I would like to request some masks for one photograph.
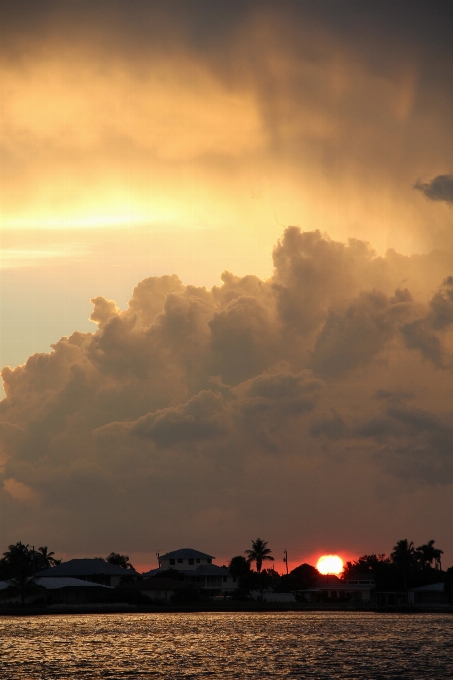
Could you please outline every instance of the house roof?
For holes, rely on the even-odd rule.
[[[343,576],[342,578],[345,582],[352,581],[373,581],[375,580],[374,575],[370,572],[366,573],[365,571],[365,573],[361,573],[351,574],[347,576]]]
[[[335,587],[341,583],[339,577],[333,574],[322,575],[320,574],[317,578],[316,582],[316,586],[319,587],[335,586]]]
[[[70,577],[100,575],[137,575],[136,571],[132,569],[125,569],[109,563],[99,558],[73,559],[56,566],[40,571],[36,575],[42,577],[46,576],[57,577]]]
[[[215,559],[213,555],[206,554],[190,548],[186,548],[180,549],[170,552],[160,556],[161,561],[163,559],[192,558]]]
[[[70,577],[39,577],[35,579],[36,585],[41,586],[49,590],[58,589],[66,587],[77,587],[81,588],[92,587],[112,589],[112,587]]]
[[[204,565],[200,565],[193,569],[183,569],[173,570],[177,573],[182,574],[189,576],[202,575],[213,575],[226,576],[231,575],[227,567],[222,567],[217,565],[211,564]],[[144,578],[151,577],[157,577],[161,573],[166,573],[167,569],[160,568],[152,570],[143,574]]]
[[[407,589],[411,592],[444,592],[445,588],[445,584],[443,583],[435,583],[437,584],[433,584]]]
[[[167,571],[167,569],[156,568],[142,573],[142,575],[145,579],[146,578],[152,577],[156,575],[160,572]]]
[[[131,589],[145,591],[179,590],[188,587],[179,581],[168,578],[153,578],[155,577],[141,581],[134,582],[126,585],[127,589]]]
[[[58,589],[66,587],[76,587],[87,588],[92,587],[113,589],[112,587],[99,584],[70,577],[38,577],[33,580],[35,585],[38,586],[43,587],[48,590]],[[3,590],[9,587],[14,587],[14,584],[10,581],[0,581],[0,590]]]

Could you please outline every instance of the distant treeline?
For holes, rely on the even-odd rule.
[[[446,586],[448,600],[452,601],[453,567],[443,571],[441,560],[444,551],[435,547],[435,541],[431,540],[426,543],[416,547],[412,541],[401,539],[396,544],[390,554],[366,554],[353,561],[347,561],[340,578],[347,579],[366,575],[374,577],[376,591],[405,592],[410,588],[444,582]],[[282,592],[304,590],[314,587],[321,576],[315,567],[306,563],[299,565],[285,576],[278,575],[273,568],[255,571],[251,570],[250,560],[238,555],[230,561],[229,570],[240,579],[241,588],[247,589],[272,587],[276,591]]]
[[[452,601],[453,593],[453,566],[443,571],[441,560],[444,551],[435,547],[434,539],[416,547],[412,541],[401,539],[396,544],[390,554],[366,554],[353,561],[347,561],[340,578],[350,579],[360,575],[371,575],[374,579],[377,591],[406,592],[410,588],[444,582],[446,586],[448,601]],[[262,568],[263,562],[274,560],[267,542],[259,538],[252,542],[252,548],[243,552],[248,556],[238,555],[230,560],[228,567],[232,575],[238,579],[240,588],[243,592],[259,589],[270,588],[278,592],[286,592],[304,590],[314,587],[321,576],[314,566],[304,563],[291,570],[288,574],[282,575],[278,574],[273,567],[266,569]],[[41,570],[60,564],[61,560],[56,559],[54,553],[45,546],[40,547],[36,550],[30,546],[19,542],[11,545],[0,560],[0,580],[11,580],[23,591],[28,580]],[[112,552],[102,560],[127,569],[133,569],[128,556],[120,553]],[[184,576],[176,570],[170,569],[165,572],[160,571],[156,576],[181,580]],[[257,570],[251,569],[254,562]]]
[[[453,574],[453,566],[443,572],[441,561],[443,551],[435,547],[435,541],[431,540],[416,548],[413,542],[403,538],[397,542],[389,556],[382,554],[373,554],[363,555],[354,561],[346,562],[343,578],[352,577],[357,574],[372,574],[378,591],[406,591],[411,588],[443,582],[451,585],[451,578]]]

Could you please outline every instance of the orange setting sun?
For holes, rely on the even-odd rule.
[[[339,556],[335,555],[325,555],[320,557],[317,563],[316,567],[319,572],[324,575],[329,574],[339,574],[343,569],[343,561]]]

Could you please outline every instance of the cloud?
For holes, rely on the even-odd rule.
[[[378,291],[373,291],[360,294],[357,299],[344,310],[330,311],[323,327],[317,338],[313,352],[313,365],[317,373],[321,375],[339,376],[356,366],[367,365],[372,359],[389,341],[412,311],[412,297],[408,291],[397,290],[394,296],[390,299]]]
[[[4,480],[4,488],[9,495],[14,499],[27,502],[37,502],[39,498],[38,494],[29,487],[21,482],[18,481],[13,478],[9,478]]]
[[[201,391],[185,404],[179,406],[158,411],[140,418],[134,425],[132,432],[138,436],[150,438],[159,445],[165,447],[177,443],[181,443],[188,447],[195,441],[211,440],[222,436],[226,436],[228,432],[228,422],[222,412],[221,396],[209,391]]]
[[[453,174],[449,175],[438,175],[430,182],[426,183],[419,181],[414,185],[415,189],[423,193],[429,200],[445,202],[453,206]]]
[[[400,404],[401,405],[389,405],[384,415],[361,425],[356,432],[362,436],[373,439],[380,444],[376,452],[377,459],[383,461],[389,471],[405,479],[422,479],[433,484],[451,484],[453,480],[453,429],[451,425],[452,413],[434,413],[429,411]]]
[[[119,309],[116,304],[113,300],[107,300],[101,296],[91,299],[91,303],[95,306],[90,317],[90,320],[96,323],[101,327],[111,318],[119,313]]]
[[[437,367],[453,367],[453,359],[451,341],[451,331],[453,327],[453,276],[445,279],[442,285],[429,302],[427,313],[403,326],[401,331],[408,348],[418,349],[425,358],[431,360]]]
[[[401,279],[402,265],[410,282],[427,262],[390,252],[386,257],[377,256],[367,244],[356,240],[343,244],[322,234],[289,227],[274,248],[274,274],[267,280],[224,272],[221,285],[209,289],[183,284],[176,276],[150,277],[137,284],[126,310],[99,295],[93,299],[93,319],[99,327],[92,333],[75,333],[56,342],[49,354],[32,354],[24,365],[2,369],[6,398],[0,404],[3,488],[0,497],[11,541],[25,520],[29,531],[50,531],[50,538],[70,552],[69,537],[85,550],[108,549],[114,541],[125,542],[133,553],[153,531],[153,541],[174,545],[188,536],[192,542],[220,541],[218,527],[222,525],[222,537],[232,547],[234,526],[250,533],[264,521],[272,533],[284,522],[286,503],[303,515],[311,505],[318,507],[319,523],[327,519],[334,498],[341,508],[345,496],[359,518],[363,487],[377,514],[366,514],[368,523],[387,511],[381,504],[382,491],[401,483],[409,497],[413,488],[436,488],[452,483],[451,378],[452,280],[449,276],[429,299],[393,285]],[[26,514],[30,502],[38,499],[33,516]]]
[[[424,2],[415,9],[409,3],[337,3],[326,9],[316,1],[271,3],[252,0],[228,4],[228,12],[218,3],[199,0],[190,12],[186,3],[80,1],[75,4],[50,1],[43,6],[25,1],[4,4],[1,29],[2,93],[2,219],[8,224],[34,225],[125,224],[182,224],[237,227],[237,236],[256,219],[271,231],[268,248],[280,225],[301,219],[311,227],[327,228],[341,241],[352,231],[363,240],[373,233],[374,243],[382,253],[386,247],[427,249],[452,241],[447,218],[440,216],[436,234],[426,227],[430,207],[416,204],[407,189],[423,167],[428,172],[451,157],[451,42],[442,8]]]

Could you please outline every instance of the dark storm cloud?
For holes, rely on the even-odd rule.
[[[453,16],[450,2],[443,0],[434,0],[430,3],[414,0],[402,0],[396,3],[391,0],[374,0],[364,3],[359,0],[351,0],[347,3],[320,3],[315,0],[283,0],[279,3],[278,13],[272,0],[232,0],[227,3],[213,3],[209,0],[193,0],[190,4],[180,0],[169,3],[164,0],[154,0],[144,3],[139,0],[99,0],[95,3],[85,0],[66,1],[48,0],[38,4],[30,0],[23,0],[13,3],[1,0],[3,23],[6,36],[33,34],[38,41],[46,39],[46,31],[56,28],[71,30],[70,37],[77,31],[77,27],[91,24],[108,32],[114,29],[127,39],[130,32],[145,43],[162,34],[162,21],[167,33],[183,29],[194,44],[208,44],[237,29],[250,17],[259,12],[273,12],[277,15],[289,16],[297,21],[316,22],[339,34],[347,34],[370,49],[369,36],[374,33],[386,36],[386,51],[390,53],[389,47],[401,39],[419,49],[431,44],[436,46],[436,54],[449,45],[449,21]]]
[[[335,468],[343,490],[355,487],[358,473],[356,451],[360,451],[360,474],[384,484],[385,476],[431,485],[449,484],[453,478],[450,416],[444,411],[451,385],[421,336],[433,334],[443,343],[443,366],[447,361],[451,323],[451,278],[447,278],[428,303],[414,299],[408,290],[389,292],[402,273],[392,252],[388,258],[377,257],[363,242],[341,244],[319,234],[288,227],[274,250],[275,273],[268,281],[224,272],[221,285],[210,289],[183,285],[176,276],[151,277],[137,284],[126,311],[100,296],[92,299],[96,333],[75,333],[56,342],[51,353],[31,355],[25,365],[2,370],[7,397],[0,405],[4,481],[2,501],[12,527],[16,527],[14,504],[32,506],[40,523],[79,534],[84,523],[94,523],[98,530],[128,535],[128,526],[147,513],[160,516],[159,537],[172,530],[172,521],[198,534],[213,531],[218,518],[249,514],[256,522],[261,512],[249,506],[259,487],[264,495],[284,492],[295,501],[305,483],[325,495],[326,471]],[[430,257],[407,259],[408,275],[432,263]]]
[[[314,437],[326,437],[332,439],[337,439],[352,436],[342,417],[335,413],[333,415],[313,422],[309,430],[310,435]]]
[[[368,364],[398,330],[405,318],[413,313],[412,297],[408,291],[397,290],[395,295],[389,299],[380,292],[374,291],[360,294],[356,300],[343,311],[331,311],[316,341],[313,353],[313,365],[317,373],[323,376],[339,376],[357,366]]]
[[[142,437],[149,437],[161,446],[169,446],[178,442],[190,447],[192,441],[208,440],[227,435],[228,431],[228,421],[222,416],[221,397],[209,391],[202,391],[197,395],[191,398],[186,404],[173,408],[169,408],[140,418],[136,423],[133,429],[134,433]]]
[[[426,315],[405,324],[402,329],[402,333],[408,348],[419,350],[425,358],[431,360],[437,367],[452,367],[452,354],[448,344],[444,342],[444,335],[453,325],[453,277],[449,276],[443,283],[438,292],[434,294],[429,303],[429,308]]]
[[[450,485],[453,480],[453,440],[452,413],[439,414],[403,405],[397,406],[393,405],[387,408],[384,415],[375,418],[359,427],[356,432],[362,437],[375,439],[380,445],[376,453],[376,458],[384,463],[390,472],[406,479],[414,478],[423,479],[429,483]]]
[[[313,91],[307,90],[304,73],[297,68],[280,78],[271,56],[285,55],[295,64],[326,64],[341,53],[352,65],[362,64],[370,73],[394,80],[405,70],[415,68],[420,85],[414,106],[421,111],[432,105],[436,95],[438,109],[444,108],[442,101],[451,99],[452,74],[449,65],[453,51],[449,27],[452,17],[451,3],[440,1],[428,2],[390,1],[320,3],[314,0],[298,2],[290,0],[277,3],[256,0],[213,3],[209,0],[167,2],[154,0],[150,2],[113,0],[62,2],[51,0],[41,3],[22,0],[14,3],[2,2],[2,37],[0,52],[4,59],[26,63],[34,58],[47,57],[69,48],[76,50],[79,59],[107,59],[108,67],[121,61],[133,73],[144,73],[151,65],[148,58],[186,54],[207,64],[210,70],[233,89],[254,83],[266,105],[267,122],[272,127],[272,117],[283,112],[279,102],[271,101],[277,95],[282,104],[288,97],[295,102],[312,98],[316,91],[322,98],[322,83],[309,83]],[[367,112],[367,103],[353,92],[358,117]],[[266,41],[269,54],[263,51],[262,38]]]
[[[177,195],[183,205],[180,214],[187,213],[184,197],[195,190],[203,195],[199,215],[212,211],[212,196],[220,197],[215,212],[221,214],[235,201],[242,201],[239,213],[249,216],[250,196],[256,196],[260,219],[279,222],[286,224],[306,213],[319,216],[319,224],[344,240],[352,224],[361,238],[368,238],[370,229],[380,234],[380,250],[396,239],[410,252],[413,243],[431,248],[451,243],[451,231],[444,222],[433,234],[420,214],[430,206],[413,208],[410,187],[415,177],[447,163],[452,153],[451,119],[453,80],[450,66],[453,54],[449,31],[452,4],[441,2],[292,2],[223,2],[201,1],[149,2],[116,0],[24,2],[3,2],[0,49],[4,70],[2,165],[7,215],[15,220],[18,213],[53,215],[61,200],[63,175],[72,187],[65,210],[79,214],[114,202],[110,212],[117,215],[116,197],[126,191],[146,213],[168,216]]]
[[[430,182],[426,183],[419,181],[414,185],[414,188],[420,191],[429,199],[435,201],[447,202],[448,204],[453,205],[453,175],[440,175],[436,177]]]

